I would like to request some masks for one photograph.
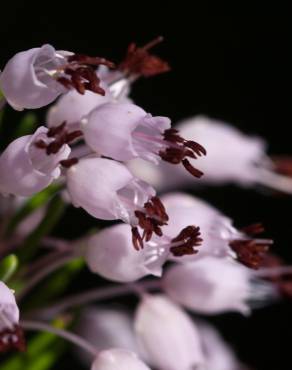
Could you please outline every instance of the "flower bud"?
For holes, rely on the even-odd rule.
[[[142,362],[135,353],[122,349],[109,349],[100,352],[91,367],[91,370],[150,370],[149,367]]]
[[[161,370],[174,370],[178,369],[185,370],[190,370],[202,366],[204,361],[198,330],[188,315],[175,304],[163,295],[145,295],[137,308],[135,322],[135,329],[138,341],[141,347],[142,353],[144,353],[152,366]]]

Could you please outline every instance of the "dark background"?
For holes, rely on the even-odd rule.
[[[285,9],[270,7],[240,7],[235,9],[226,4],[216,8],[212,6],[201,6],[197,3],[187,6],[181,1],[172,5],[160,3],[138,2],[117,4],[96,2],[96,7],[85,1],[67,4],[47,1],[1,6],[0,69],[15,52],[49,43],[57,48],[106,57],[116,62],[121,59],[129,42],[135,41],[142,45],[158,35],[165,35],[165,41],[156,51],[170,62],[173,72],[152,79],[139,81],[133,90],[135,101],[153,114],[170,116],[174,121],[187,116],[202,113],[228,121],[245,131],[265,137],[268,141],[271,154],[292,154],[291,137],[291,61],[289,57],[291,46],[291,26]],[[226,339],[232,342],[242,360],[258,370],[282,370],[291,369],[291,345],[292,341],[291,324],[292,302],[287,300],[257,311],[248,320],[238,315],[225,315],[211,320],[221,328]],[[292,221],[291,217],[292,197],[278,196],[230,186],[200,189],[199,195],[212,202],[235,220],[238,227],[258,220],[265,223],[268,235],[275,239],[274,251],[284,257],[287,262],[292,262]],[[76,213],[80,228],[67,236],[74,237],[74,232],[79,235],[90,222],[85,216]],[[77,369],[75,362],[67,356],[56,368],[61,369]],[[75,221],[66,219],[63,225],[63,230]]]

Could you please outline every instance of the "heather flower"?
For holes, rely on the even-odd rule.
[[[94,306],[83,309],[81,313],[76,330],[79,335],[95,346],[98,351],[105,350],[111,348],[120,348],[137,353],[137,347],[136,340],[134,335],[132,318],[128,312],[120,309],[109,308],[105,306],[99,307],[92,307]],[[86,352],[84,350],[78,349],[79,356],[86,366],[91,362],[91,356]]]
[[[22,330],[19,326],[19,310],[17,305],[15,299],[13,292],[0,280],[0,353],[5,352],[11,349],[17,349],[22,351],[25,347],[24,339]]]
[[[129,282],[137,280],[147,275],[162,276],[162,267],[168,255],[168,250],[161,245],[163,238],[157,238],[153,237],[152,240],[145,244],[144,248],[138,251],[133,247],[131,232],[131,226],[124,224],[119,224],[104,229],[88,238],[86,245],[85,259],[91,271],[100,275],[107,279],[122,282]]]
[[[198,329],[187,314],[174,303],[163,295],[145,295],[142,299],[138,306],[134,323],[135,330],[138,342],[150,365],[161,370],[176,370],[178,367],[182,370],[189,370],[204,365],[204,357],[202,351]]]
[[[87,89],[100,94],[104,94],[104,90],[98,85],[100,81],[96,74],[95,69],[99,65],[104,64],[112,67],[113,64],[101,58],[94,58],[66,51],[56,51],[53,46],[46,44],[39,48],[34,48],[18,53],[11,58],[6,65],[0,76],[0,87],[6,99],[11,106],[18,110],[26,108],[38,108],[47,105],[52,102],[61,94],[72,88],[76,89],[80,94],[84,94]]]
[[[91,370],[150,370],[149,367],[142,362],[135,353],[122,349],[114,348],[112,349],[108,349],[100,352],[94,361],[91,367]]]
[[[203,349],[203,352],[205,356],[205,370],[244,370],[233,352],[225,342],[217,330],[213,327],[204,322],[196,321],[198,327],[200,332],[200,336]]]
[[[146,183],[134,177],[128,169],[122,164],[112,160],[93,156],[81,160],[69,168],[67,172],[67,188],[73,204],[77,207],[81,207],[94,217],[105,220],[117,220],[119,219],[132,226],[133,241],[136,249],[143,248],[143,239],[149,241],[154,233],[160,237],[162,233],[161,227],[166,224],[168,217],[161,202],[155,195],[155,190]],[[138,230],[138,225],[143,231],[142,238]]]
[[[163,286],[166,292],[173,300],[194,311],[206,314],[218,314],[233,311],[237,311],[245,315],[250,313],[249,300],[263,301],[276,294],[276,290],[271,283],[265,282],[256,277],[255,273],[249,269],[228,258],[219,258],[208,256],[189,263],[172,265],[165,273],[163,279]]]
[[[229,124],[202,116],[197,116],[180,122],[177,126],[182,136],[189,140],[195,139],[203,145],[208,151],[208,156],[200,158],[200,168],[204,174],[201,181],[205,183],[216,184],[234,183],[246,187],[261,185],[276,190],[288,193],[292,192],[292,182],[290,178],[277,173],[279,165],[268,157],[266,152],[267,144],[262,138],[255,136],[248,136]],[[131,168],[137,176],[154,185],[160,190],[173,189],[179,187],[193,185],[192,177],[178,166],[173,168],[166,163],[161,163],[159,167],[149,170],[144,174],[144,165],[132,163]],[[193,166],[195,161],[191,158],[190,162]]]
[[[197,177],[201,177],[202,173],[191,165],[188,158],[194,158],[206,154],[205,149],[197,143],[193,141],[188,141],[179,136],[178,131],[170,128],[170,120],[166,117],[154,117],[147,113],[141,108],[136,105],[128,103],[109,103],[96,107],[87,117],[82,120],[82,129],[84,134],[84,138],[89,147],[96,152],[120,161],[127,161],[139,157],[157,164],[162,160],[173,164],[177,164],[181,163],[188,172]]]
[[[0,157],[0,170],[1,174],[0,185],[0,191],[5,194],[11,194],[23,196],[29,196],[47,187],[51,182],[59,177],[61,173],[60,166],[60,162],[67,160],[70,153],[70,147],[64,142],[59,142],[57,137],[51,135],[51,131],[42,126],[38,128],[34,134],[21,137],[13,141],[4,151]]]
[[[204,201],[192,196],[181,193],[170,193],[161,198],[165,206],[170,219],[164,230],[165,234],[172,238],[176,237],[177,233],[188,225],[200,225],[201,241],[201,245],[200,250],[195,259],[208,255],[212,255],[218,257],[232,256],[248,267],[255,268],[259,267],[272,241],[268,239],[259,239],[255,236],[263,230],[262,225],[256,224],[250,226],[240,231],[234,228],[232,220]],[[175,260],[183,262],[188,262],[192,257],[186,256]]]

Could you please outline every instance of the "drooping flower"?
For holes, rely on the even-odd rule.
[[[60,166],[60,162],[66,161],[70,153],[70,147],[66,144],[66,140],[60,140],[58,133],[53,132],[42,126],[38,128],[34,134],[21,137],[13,141],[4,151],[0,157],[0,170],[1,174],[0,185],[0,191],[5,194],[11,194],[23,196],[29,196],[45,188],[55,179],[59,177],[61,173]],[[65,138],[69,140],[71,140],[70,136]]]
[[[255,269],[259,267],[272,241],[269,239],[258,239],[255,235],[263,231],[261,224],[252,225],[240,231],[234,228],[232,220],[204,201],[192,196],[181,193],[170,193],[162,197],[162,200],[169,216],[169,221],[164,230],[165,234],[170,237],[175,238],[179,231],[189,225],[195,224],[200,224],[200,232],[202,237],[200,251],[195,259],[208,255],[219,257],[231,256],[247,266]],[[185,256],[176,260],[183,262],[188,262],[192,257]]]
[[[47,123],[48,127],[58,126],[60,123],[65,122],[70,128],[75,130],[80,128],[81,121],[83,117],[90,113],[91,109],[92,110],[101,104],[107,103],[110,99],[107,92],[104,96],[90,91],[86,91],[83,95],[74,90],[71,90],[66,93],[61,95],[57,101],[49,110],[47,116]]]
[[[160,295],[145,295],[138,306],[134,324],[138,342],[150,365],[161,370],[176,370],[178,367],[182,370],[190,370],[203,365],[204,361],[200,340],[199,333],[195,325],[190,318],[181,308],[164,296]]]
[[[0,280],[0,353],[5,352],[12,349],[16,349],[22,351],[25,349],[25,344],[23,332],[19,325],[19,310],[17,305],[15,299],[13,292]]]
[[[170,128],[170,120],[166,117],[154,117],[146,113],[143,109],[136,105],[128,103],[108,103],[100,106],[93,110],[82,122],[82,128],[84,135],[84,139],[91,149],[96,152],[120,161],[127,161],[139,157],[157,164],[162,160],[173,164],[177,164],[181,163],[188,172],[197,177],[201,177],[202,173],[190,164],[189,158],[196,158],[207,153],[201,145],[193,141],[187,141],[180,136],[177,130]]]
[[[123,349],[114,348],[112,349],[108,349],[100,352],[97,357],[94,361],[91,367],[91,370],[150,370],[148,366],[141,361],[136,354],[127,350]]]
[[[245,315],[250,313],[249,300],[264,301],[276,295],[276,289],[272,284],[259,279],[253,271],[228,258],[218,258],[210,256],[206,256],[196,261],[184,264],[177,264],[169,268],[163,276],[163,286],[166,292],[173,300],[194,311],[206,314],[218,314],[233,311],[238,311]]]
[[[138,353],[136,341],[134,334],[133,321],[129,313],[124,310],[105,307],[92,307],[94,306],[83,309],[81,313],[76,330],[79,335],[95,346],[98,351],[105,350],[111,348],[120,348]],[[80,358],[84,363],[86,365],[90,364],[91,360],[91,356],[86,351],[79,349],[78,352]]]
[[[234,183],[246,187],[250,187],[259,185],[289,194],[292,192],[292,181],[290,177],[277,173],[281,171],[281,163],[274,162],[266,153],[267,143],[260,137],[246,135],[234,127],[224,122],[219,121],[203,116],[197,116],[180,122],[177,126],[182,136],[188,140],[197,140],[208,150],[208,156],[200,158],[200,168],[204,174],[200,182],[211,184],[215,184]],[[138,163],[133,162],[130,167],[136,175],[153,185],[159,190],[167,190],[176,189],[180,187],[193,185],[192,177],[178,166],[173,168],[166,163],[161,163],[158,168],[154,168],[146,172],[144,177],[144,166]],[[191,158],[189,163],[194,164],[194,160]],[[146,167],[151,167],[150,163]]]
[[[46,44],[41,47],[31,49],[18,53],[11,58],[6,65],[0,76],[0,87],[6,99],[11,106],[18,110],[26,108],[38,108],[46,105],[52,102],[61,94],[72,88],[76,89],[80,94],[84,94],[87,89],[99,94],[104,94],[104,90],[99,85],[100,81],[95,72],[96,67],[103,64],[113,67],[113,64],[102,58],[91,57],[66,51],[56,51],[53,46]]]
[[[155,190],[146,183],[134,177],[128,169],[122,164],[112,160],[93,156],[81,160],[69,168],[67,172],[67,183],[68,191],[72,201],[75,206],[84,208],[88,213],[97,218],[107,220],[117,220],[119,219],[132,226],[133,243],[136,249],[143,248],[143,240],[149,241],[154,233],[160,237],[162,233],[161,227],[167,223],[168,218],[163,205],[155,194]],[[143,231],[143,236],[139,234],[138,225]]]
[[[205,370],[243,370],[242,366],[231,349],[223,339],[220,335],[218,331],[213,327],[204,322],[196,321],[198,327],[200,332],[200,336],[203,349],[203,352],[205,356]]]
[[[161,276],[162,272],[162,267],[168,256],[168,250],[162,246],[164,238],[157,238],[153,237],[149,242],[145,243],[143,250],[137,251],[133,246],[131,235],[131,226],[124,224],[119,224],[104,229],[93,235],[87,240],[86,245],[85,259],[91,271],[100,275],[107,279],[122,282],[129,282],[137,280],[148,275]]]

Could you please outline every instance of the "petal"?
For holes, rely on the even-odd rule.
[[[133,146],[131,134],[142,119],[146,116],[146,112],[142,109],[134,104],[118,103],[107,103],[93,110],[84,122],[82,129],[84,133],[84,137],[87,144],[95,151],[109,157],[123,161],[128,160],[138,156]]]
[[[246,302],[250,296],[251,286],[250,280],[252,275],[247,268],[232,260],[221,258],[209,257],[202,258],[190,263],[173,265],[165,274],[163,278],[163,286],[168,295],[177,302],[192,310],[206,314],[217,314],[225,312],[236,311],[240,312],[244,314],[248,314],[250,310]]]
[[[55,58],[55,49],[50,45],[44,45],[40,48],[34,48],[18,53],[9,60],[0,76],[0,87],[6,99],[11,106],[18,110],[21,110],[25,108],[38,108],[46,105],[52,102],[64,89],[56,83],[53,87],[46,84],[39,79],[36,73],[36,69],[39,64]]]
[[[88,213],[97,218],[108,220],[119,219],[119,212],[118,208],[119,200],[117,193],[119,190],[124,188],[133,178],[132,174],[128,171],[126,167],[119,163],[114,161],[97,157],[90,157],[79,161],[76,165],[72,166],[67,172],[67,185],[69,193],[73,203],[77,207],[83,207]]]
[[[1,281],[0,282],[0,331],[1,331],[6,328],[7,328],[7,321],[12,325],[17,324],[19,320],[19,310],[16,303],[15,297],[12,291]],[[6,319],[4,323],[2,316],[3,315],[4,315]]]
[[[91,370],[150,370],[148,366],[147,366],[139,359],[135,353],[122,349],[110,349],[108,350],[101,351],[97,357],[92,365]]]
[[[75,90],[70,90],[65,94],[61,95],[57,102],[49,110],[47,116],[47,121],[48,127],[58,126],[65,121],[68,126],[72,129],[79,129],[81,119],[86,115],[90,113],[96,107],[109,101],[111,98],[107,92],[105,96],[91,92],[87,89],[84,95],[79,93]]]
[[[47,187],[54,179],[56,173],[52,173],[46,174],[39,171],[34,168],[29,155],[26,150],[31,142],[31,135],[27,135],[14,140],[5,150],[0,157],[0,171],[1,175],[0,184],[0,192],[7,194],[12,194],[24,196],[29,196]]]
[[[76,330],[76,332],[97,348],[99,351],[111,348],[120,348],[132,351],[137,353],[137,346],[134,335],[132,319],[128,312],[118,309],[89,307],[82,311]],[[80,357],[87,366],[91,361],[91,356],[86,352],[82,350],[79,350]]]
[[[195,325],[187,314],[167,298],[161,295],[147,295],[141,301],[137,309],[135,321],[135,329],[139,343],[142,350],[146,355],[153,367],[163,370],[176,370],[178,367],[182,370],[188,370],[196,367],[202,365],[204,361],[200,341],[199,334]]]

